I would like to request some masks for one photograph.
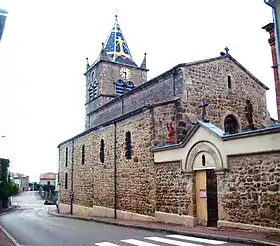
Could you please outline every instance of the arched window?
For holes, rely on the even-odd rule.
[[[130,91],[134,89],[134,85],[133,82],[129,81],[128,81],[126,85],[126,92]]]
[[[82,145],[82,165],[86,164],[85,163],[85,145]]]
[[[228,74],[227,79],[228,89],[232,89],[232,82],[230,74],[229,76]]]
[[[103,163],[104,163],[105,159],[105,153],[104,149],[105,145],[104,143],[104,139],[101,139],[100,144],[100,162]]]
[[[121,95],[124,94],[124,82],[122,80],[118,80],[115,85],[116,87],[116,93],[117,95]]]
[[[98,91],[98,84],[96,80],[95,80],[93,84],[93,96],[96,97],[97,97]]]
[[[205,166],[206,164],[206,159],[204,153],[202,156],[202,166]]]
[[[226,116],[226,117],[224,121],[224,127],[225,133],[230,134],[232,134],[237,133],[238,129],[239,128],[238,123],[236,119],[233,115],[230,115]]]
[[[93,71],[91,75],[92,79],[91,81],[93,82],[95,79],[95,73]]]
[[[125,140],[125,155],[126,159],[131,159],[132,155],[132,149],[131,138],[131,134],[129,130],[127,133],[126,131]]]
[[[94,87],[92,83],[89,85],[88,92],[89,96],[89,100],[92,100],[94,97]]]

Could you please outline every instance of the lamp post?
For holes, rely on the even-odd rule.
[[[3,158],[7,157],[4,155],[6,154],[5,151],[5,144],[6,136],[4,135],[1,136],[2,148],[2,154]]]

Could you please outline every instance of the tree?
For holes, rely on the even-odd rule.
[[[17,186],[14,182],[10,180],[10,175],[8,171],[9,166],[10,162],[8,159],[0,159],[0,195],[1,205],[0,203],[1,208],[7,208],[9,205],[9,200],[8,198],[14,195],[18,194],[19,191]]]

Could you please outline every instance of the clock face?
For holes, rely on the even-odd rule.
[[[127,68],[121,68],[120,73],[121,77],[124,79],[130,79],[131,77],[131,71]]]

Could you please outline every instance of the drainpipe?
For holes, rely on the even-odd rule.
[[[273,17],[275,25],[275,36],[277,55],[277,61],[278,71],[279,69],[279,63],[280,55],[279,53],[280,45],[279,28],[277,15],[276,8],[272,3],[271,5],[268,1],[270,0],[264,0],[264,3],[273,9]],[[279,72],[280,74],[280,71]]]
[[[114,124],[114,219],[117,219],[117,135],[116,128],[117,126],[115,121]]]
[[[59,208],[61,199],[61,193],[60,195],[61,189],[60,182],[61,178],[60,171],[60,166],[61,154],[61,150],[59,146],[59,158],[58,173],[58,179],[57,183],[58,181],[57,185],[58,191],[57,196],[58,196],[57,200],[58,199],[57,211],[58,213],[60,212]]]
[[[71,183],[70,198],[70,214],[73,215],[73,179],[74,163],[74,139],[72,140],[71,161]]]

